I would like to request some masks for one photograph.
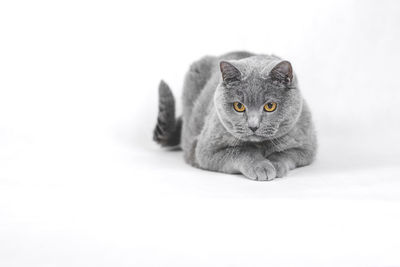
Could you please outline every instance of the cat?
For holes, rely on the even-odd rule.
[[[168,147],[179,146],[183,149],[185,161],[192,166],[207,170],[228,173],[240,173],[253,180],[265,181],[285,176],[289,170],[311,164],[315,158],[317,147],[317,140],[310,111],[300,92],[297,79],[290,62],[273,55],[260,55],[247,52],[232,52],[218,57],[206,56],[192,64],[185,78],[183,96],[183,111],[181,117],[176,118],[174,97],[168,85],[162,80],[159,86],[159,113],[153,139],[162,146]]]

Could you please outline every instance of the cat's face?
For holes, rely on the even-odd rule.
[[[302,104],[302,98],[293,78],[292,68],[289,62],[285,61],[277,62],[273,63],[274,67],[263,67],[259,65],[266,61],[246,62],[244,67],[242,61],[232,62],[221,61],[220,66],[223,79],[216,91],[214,100],[218,115],[222,123],[231,134],[240,139],[246,141],[257,142],[278,137],[287,133],[294,125],[300,115]],[[252,64],[258,64],[257,67],[252,67]]]

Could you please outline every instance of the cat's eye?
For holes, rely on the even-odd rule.
[[[238,102],[234,102],[233,105],[235,111],[240,112],[244,112],[246,108],[245,107],[242,103]]]
[[[277,107],[277,103],[275,102],[269,102],[264,105],[264,110],[267,112],[271,112],[275,111]]]

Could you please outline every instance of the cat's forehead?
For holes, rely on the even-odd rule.
[[[240,82],[231,87],[228,93],[232,98],[236,98],[247,103],[252,103],[259,104],[269,99],[274,99],[278,100],[284,98],[286,94],[285,86],[275,82],[269,77],[270,72],[283,60],[275,56],[269,56],[261,55],[259,56],[254,56],[235,61],[232,62],[236,68],[240,71],[241,75]]]
[[[266,79],[260,78],[258,74],[254,74],[254,77],[249,77],[247,80],[243,81],[237,86],[230,91],[230,95],[238,99],[247,103],[261,103],[267,100],[272,98],[277,99],[281,98],[285,92],[280,88],[278,88],[272,84]]]
[[[262,78],[266,78],[274,67],[283,60],[275,56],[258,55],[260,56],[254,56],[242,59],[237,61],[237,65],[240,69],[244,80]]]

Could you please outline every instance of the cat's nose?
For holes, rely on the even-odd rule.
[[[259,114],[254,114],[250,112],[249,111],[248,120],[248,128],[252,130],[254,132],[259,128],[260,124],[260,119],[258,115]]]
[[[249,125],[249,129],[251,129],[254,133],[259,127],[258,126],[254,126],[250,127]]]

